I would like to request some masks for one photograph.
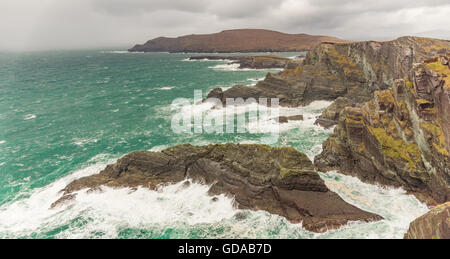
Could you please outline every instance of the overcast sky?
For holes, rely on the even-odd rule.
[[[419,1],[409,0],[0,0],[0,50],[37,50],[60,49],[101,48],[126,48],[159,36],[176,36],[195,33],[212,33],[227,29],[250,28],[258,28],[271,29],[289,33],[303,33],[335,36],[350,40],[391,39],[406,35],[425,35],[450,39],[450,0],[423,0]]]

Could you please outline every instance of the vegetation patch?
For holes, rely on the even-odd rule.
[[[397,139],[387,133],[385,129],[381,128],[375,128],[368,126],[368,128],[371,134],[376,137],[382,148],[384,154],[390,157],[403,160],[407,162],[410,166],[410,171],[415,171],[417,168],[417,163],[421,162],[422,158],[421,157],[419,148],[417,144],[412,143],[408,143],[399,138]]]

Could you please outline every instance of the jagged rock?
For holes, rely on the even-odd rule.
[[[198,35],[188,35],[175,38],[160,37],[149,41],[142,45],[137,45],[128,50],[131,52],[169,52],[176,53],[180,52],[191,53],[224,53],[247,52],[293,52],[310,50],[322,42],[346,42],[346,41],[331,37],[302,34],[287,34],[274,31],[257,29],[239,29],[235,30],[227,30],[219,33]]]
[[[450,41],[415,37],[403,37],[392,41],[378,42],[373,41],[350,43],[322,43],[309,53],[300,66],[292,69],[288,69],[276,74],[270,74],[262,81],[253,87],[245,87],[239,86],[231,88],[224,92],[224,96],[235,96],[241,93],[248,94],[253,97],[279,98],[281,106],[294,107],[308,104],[316,100],[334,100],[339,97],[344,97],[357,105],[369,101],[373,96],[373,92],[377,90],[383,90],[391,88],[396,79],[407,77],[414,63],[419,63],[440,53],[450,51]],[[253,88],[252,92],[245,88]]]
[[[328,107],[324,110],[315,123],[325,128],[330,128],[338,123],[340,112],[346,107],[354,105],[354,102],[347,98],[343,97],[339,97]]]
[[[281,123],[288,123],[290,121],[300,121],[304,120],[304,119],[303,115],[295,115],[293,116],[281,116],[278,118],[278,122]]]
[[[450,94],[449,79],[443,75],[450,74],[450,69],[442,64],[437,58],[422,64],[416,64],[410,73],[409,78],[397,80],[392,90],[376,91],[373,99],[359,108],[347,107],[342,113],[337,127],[334,132],[323,145],[323,152],[315,158],[315,166],[322,171],[337,170],[343,173],[357,176],[364,181],[402,187],[430,205],[440,204],[448,201],[450,196],[450,117],[448,113],[450,106]]]
[[[269,69],[276,68],[280,69],[285,68],[293,68],[298,67],[299,63],[287,58],[284,58],[273,55],[263,55],[259,56],[198,56],[190,57],[189,60],[229,60],[231,64],[239,64],[239,69]]]
[[[209,191],[211,195],[223,194],[232,195],[241,209],[263,210],[286,217],[289,221],[297,223],[302,222],[304,227],[310,231],[323,232],[329,229],[338,228],[350,221],[370,221],[383,219],[379,216],[359,209],[345,202],[335,193],[330,191],[317,173],[308,157],[292,148],[273,148],[263,145],[251,145],[225,144],[223,145],[211,145],[199,147],[190,145],[179,145],[160,152],[141,151],[132,153],[118,160],[116,164],[110,165],[98,174],[75,180],[62,190],[63,196],[54,204],[59,204],[69,199],[73,199],[76,192],[85,189],[92,189],[103,185],[111,187],[134,187],[141,186],[153,189],[162,184],[177,183],[188,178],[211,186]]]
[[[411,223],[408,231],[405,235],[405,239],[450,239],[450,202],[437,206],[428,213],[417,219]]]

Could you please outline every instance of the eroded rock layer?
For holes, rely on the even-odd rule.
[[[307,156],[291,148],[273,148],[262,145],[248,145],[226,144],[199,147],[190,145],[182,145],[173,147],[160,152],[141,151],[132,153],[118,160],[116,164],[110,165],[104,170],[98,174],[76,180],[62,190],[63,194],[62,198],[55,202],[52,207],[59,206],[63,203],[76,198],[76,192],[85,189],[89,192],[99,190],[101,186],[118,187],[136,187],[141,186],[154,189],[161,184],[177,183],[188,178],[211,186],[209,191],[211,195],[224,194],[233,196],[239,207],[244,209],[263,210],[286,217],[290,221],[297,223],[301,221],[304,227],[310,231],[323,232],[329,229],[338,228],[350,221],[370,221],[382,219],[379,215],[363,211],[341,199],[336,193],[330,191],[316,172],[312,163]]]
[[[302,65],[290,69],[286,69],[278,74],[268,74],[266,78],[254,87],[237,86],[225,91],[216,88],[208,97],[216,97],[220,99],[244,97],[263,98],[279,98],[281,106],[290,106],[294,107],[307,104],[316,100],[334,100],[339,97],[345,97],[347,102],[357,105],[370,100],[373,96],[373,92],[377,90],[383,90],[391,88],[396,79],[407,77],[414,63],[419,63],[438,54],[450,52],[450,41],[415,37],[403,37],[392,41],[380,42],[373,41],[350,43],[322,43],[312,51],[308,53]],[[333,124],[337,122],[325,118],[326,125]]]
[[[442,203],[449,201],[450,193],[450,114],[450,69],[447,55],[443,55],[438,58],[427,60],[423,63],[415,65],[408,77],[396,81],[392,90],[375,91],[373,100],[366,103],[361,107],[347,107],[341,114],[338,126],[330,137],[323,145],[323,152],[315,158],[315,163],[318,169],[324,171],[337,170],[343,173],[357,176],[366,182],[373,182],[402,187],[430,205]]]
[[[450,239],[450,202],[437,206],[428,213],[417,219],[410,224],[410,228],[405,236],[405,239]]]

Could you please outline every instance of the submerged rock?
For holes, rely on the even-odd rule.
[[[411,223],[408,231],[405,235],[405,239],[450,239],[450,202],[437,206],[428,213],[417,219]]]
[[[74,193],[84,189],[92,189],[103,185],[111,187],[126,187],[130,188],[140,186],[155,189],[162,184],[178,183],[188,178],[211,186],[209,192],[212,195],[224,194],[233,196],[240,209],[263,210],[286,217],[290,221],[296,223],[302,222],[304,227],[308,230],[316,232],[323,232],[329,229],[336,229],[350,221],[372,221],[382,219],[379,215],[367,212],[347,203],[335,193],[329,190],[317,173],[312,163],[306,155],[291,148],[273,148],[263,145],[251,145],[225,144],[204,146],[180,145],[159,152],[141,151],[132,153],[118,160],[116,164],[110,165],[98,174],[75,180],[62,190],[63,196],[55,203],[63,202],[74,198]]]
[[[304,116],[302,115],[295,115],[291,116],[281,116],[278,118],[278,122],[284,124],[284,123],[288,123],[290,121],[302,121],[304,120]]]
[[[367,182],[375,182],[387,185],[402,187],[430,205],[440,204],[449,201],[450,195],[450,118],[449,114],[450,106],[450,68],[437,59],[433,59],[421,64],[417,64],[406,79],[397,80],[392,90],[376,91],[373,100],[366,103],[361,107],[347,107],[341,114],[339,123],[333,134],[323,143],[323,152],[315,158],[315,164],[318,169],[323,171],[338,170],[342,173],[356,176]]]

